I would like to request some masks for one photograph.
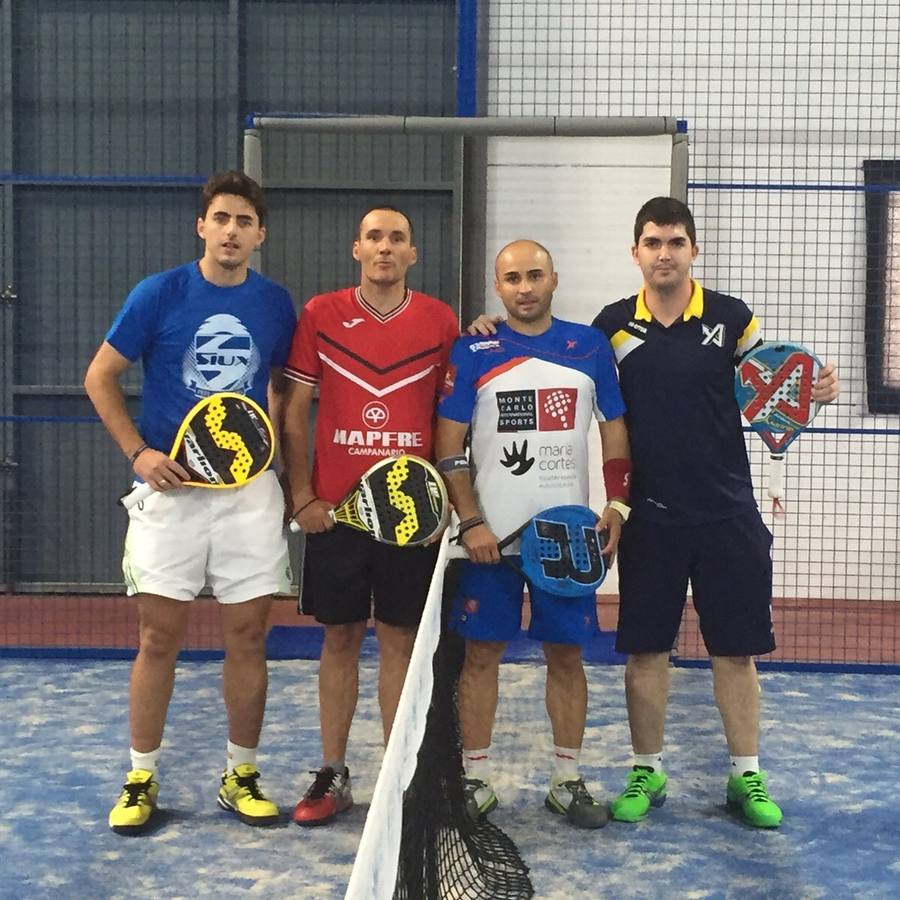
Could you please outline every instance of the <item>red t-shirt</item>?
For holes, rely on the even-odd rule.
[[[436,401],[454,341],[460,332],[454,312],[440,300],[409,290],[403,302],[384,316],[364,300],[358,288],[349,288],[311,298],[301,312],[285,370],[286,377],[319,388],[312,487],[318,497],[335,504],[342,500],[367,469],[381,458],[407,453],[428,459],[432,457]]]

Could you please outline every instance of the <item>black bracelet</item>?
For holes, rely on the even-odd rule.
[[[293,519],[300,513],[320,498],[314,496],[312,499],[295,510],[292,514],[291,518]]]
[[[133,466],[136,460],[143,451],[150,449],[148,443],[142,443],[129,457],[129,463]]]
[[[461,537],[465,532],[473,528],[484,524],[484,520],[480,515],[476,515],[467,519],[460,523],[457,534],[457,537]]]

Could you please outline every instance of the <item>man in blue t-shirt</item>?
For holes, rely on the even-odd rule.
[[[771,534],[763,522],[755,500],[733,382],[736,363],[760,341],[759,322],[742,300],[706,289],[691,278],[691,264],[699,252],[693,218],[687,206],[671,197],[656,197],[643,205],[635,220],[632,258],[643,274],[643,287],[636,295],[606,306],[592,323],[610,339],[617,359],[634,465],[631,499],[633,514],[621,537],[619,561],[620,597],[617,649],[627,655],[625,687],[634,758],[626,789],[610,804],[613,819],[635,823],[666,799],[667,779],[661,762],[669,679],[669,657],[681,621],[688,583],[712,665],[715,694],[731,756],[726,795],[728,804],[755,827],[778,827],[783,816],[779,807],[768,795],[766,779],[759,767],[759,689],[753,656],[773,651]],[[829,402],[838,395],[838,379],[832,364],[823,367],[812,394],[816,402]]]
[[[464,336],[455,344],[439,410],[435,452],[460,521],[460,534],[469,558],[463,565],[451,619],[452,627],[466,639],[466,655],[459,685],[459,707],[466,776],[467,807],[473,818],[488,813],[499,804],[491,783],[490,747],[497,703],[498,670],[507,642],[518,634],[521,626],[524,580],[519,572],[502,565],[498,541],[544,509],[565,504],[589,505],[588,452],[595,419],[599,423],[608,503],[595,527],[609,533],[605,553],[612,560],[623,520],[627,517],[629,450],[623,415],[625,409],[616,378],[614,360],[608,341],[593,328],[552,318],[550,307],[558,279],[549,251],[535,241],[521,240],[507,245],[497,256],[494,286],[509,316],[490,340]],[[532,587],[529,636],[542,642],[547,666],[547,707],[553,731],[554,751],[546,808],[582,828],[601,828],[608,818],[605,806],[592,798],[578,770],[586,716],[587,691],[581,646],[597,631],[596,596],[592,589],[575,598],[560,598]],[[471,460],[462,454],[468,433],[471,437]]]
[[[179,652],[185,636],[191,600],[207,585],[219,601],[225,646],[224,695],[228,718],[227,759],[217,803],[251,826],[277,823],[278,807],[263,795],[255,762],[267,691],[266,625],[273,594],[289,591],[290,573],[283,524],[284,500],[275,474],[270,471],[242,487],[219,491],[183,488],[188,472],[167,456],[183,418],[199,399],[224,390],[244,394],[269,410],[277,431],[282,375],[296,319],[291,297],[284,288],[248,268],[249,256],[265,240],[265,201],[260,187],[243,173],[232,171],[212,176],[202,190],[197,232],[205,245],[201,259],[143,279],[131,292],[87,370],[84,386],[102,421],[133,468],[135,476],[155,488],[152,496],[131,510],[122,565],[129,596],[137,596],[141,638],[130,681],[131,764],[122,793],[109,815],[109,826],[118,833],[133,834],[145,830],[157,806],[160,747]],[[140,430],[129,414],[120,385],[121,375],[140,358],[144,377]]]

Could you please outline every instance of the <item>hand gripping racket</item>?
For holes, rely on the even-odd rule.
[[[422,545],[430,541],[445,527],[449,513],[449,502],[443,480],[435,468],[425,460],[411,455],[403,455],[382,460],[371,467],[363,474],[358,484],[330,514],[336,523],[368,533],[376,541],[401,547]],[[289,527],[293,533],[301,530],[297,522],[293,519]]]
[[[248,483],[267,469],[274,455],[275,439],[272,424],[261,407],[249,398],[237,393],[224,392],[214,394],[198,402],[186,415],[175,438],[169,456],[190,473],[191,478],[182,483],[188,486],[207,488],[232,488]],[[155,492],[148,483],[141,483],[118,501],[128,510]]]
[[[543,510],[498,543],[502,561],[521,572],[530,586],[561,597],[578,597],[596,590],[606,577],[606,562],[602,554],[604,543],[603,535],[595,530],[598,517],[590,508],[577,505],[563,505]],[[521,566],[517,565],[513,558],[502,554],[516,539],[520,539]],[[460,544],[451,546],[449,553],[451,557],[462,558],[467,555],[464,547]]]
[[[737,403],[752,429],[759,435],[770,451],[768,495],[773,501],[773,513],[778,514],[784,511],[780,501],[783,489],[783,460],[787,448],[812,421],[821,405],[814,402],[811,393],[821,368],[821,363],[816,356],[800,345],[780,342],[765,342],[742,359],[736,369],[734,387]]]

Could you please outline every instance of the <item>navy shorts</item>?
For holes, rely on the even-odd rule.
[[[623,528],[618,555],[620,602],[616,650],[628,654],[669,652],[676,641],[689,582],[705,645],[711,656],[750,656],[768,653],[775,649],[771,607],[772,587],[771,534],[756,509],[730,519],[694,526],[666,525],[634,518]]]
[[[338,526],[327,532],[307,535],[300,598],[301,612],[314,616],[321,624],[348,624],[369,619],[374,604],[374,618],[386,624],[402,627],[418,627],[438,554],[439,544],[402,548],[378,543],[366,534],[348,527]]]
[[[518,571],[505,564],[476,564],[467,560],[462,563],[458,586],[454,598],[451,619],[451,628],[465,638],[471,640],[508,642],[520,633],[525,579]],[[531,615],[528,636],[537,641],[582,646],[598,631],[595,592],[574,598],[559,597],[539,590],[531,590]]]

